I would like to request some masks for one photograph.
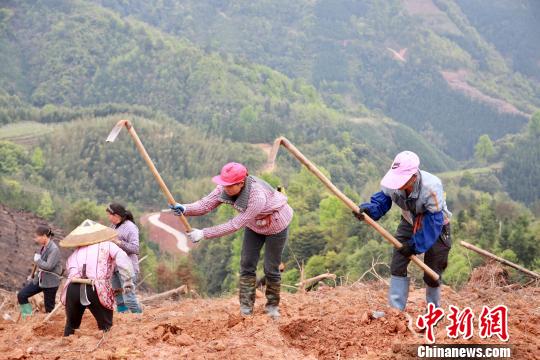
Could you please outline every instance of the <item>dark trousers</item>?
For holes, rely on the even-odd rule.
[[[80,327],[82,317],[86,308],[89,309],[96,320],[99,329],[105,331],[109,330],[112,326],[113,315],[113,311],[104,307],[100,302],[97,294],[91,285],[87,285],[76,283],[71,283],[68,287],[66,297],[66,323],[64,332],[64,336],[68,336],[74,333],[74,331]],[[82,305],[80,301],[80,286],[86,286],[87,295],[90,305],[86,306]]]
[[[441,283],[441,275],[446,268],[448,263],[448,257],[451,246],[450,224],[444,225],[440,236],[431,248],[424,254],[424,263],[439,275],[439,281],[434,280],[426,274],[424,274],[423,279],[426,284],[431,287],[438,287]],[[402,277],[407,277],[407,269],[410,259],[402,255],[394,248],[390,270],[392,275]],[[413,226],[410,224],[402,217],[395,235],[396,239],[403,243],[410,240],[413,235]]]
[[[55,305],[55,300],[58,287],[50,288],[41,288],[38,284],[30,283],[18,292],[17,296],[19,304],[25,304],[29,303],[28,298],[37,294],[43,291],[44,295],[44,300],[46,312],[50,312],[54,309]]]
[[[279,270],[279,266],[281,262],[282,253],[288,236],[288,228],[275,235],[261,235],[248,228],[245,228],[244,238],[241,252],[240,271],[240,276],[250,276],[255,277],[257,266],[260,256],[260,252],[263,245],[265,246],[264,263],[264,274],[268,282],[280,282],[281,278],[281,274]]]

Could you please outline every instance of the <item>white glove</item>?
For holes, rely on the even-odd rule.
[[[187,234],[192,243],[197,243],[201,240],[204,239],[204,234],[203,230],[197,229],[192,229],[192,231]]]
[[[28,275],[26,280],[29,281],[33,279],[33,276],[32,275]]]
[[[134,288],[134,285],[132,281],[130,280],[125,282],[124,282],[123,286],[123,290],[125,294],[127,294],[133,292]]]
[[[41,260],[41,255],[36,253],[35,255],[34,253],[34,262],[38,262],[36,261]]]

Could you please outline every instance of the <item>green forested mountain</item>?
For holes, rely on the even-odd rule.
[[[502,172],[501,177],[506,186],[510,195],[515,199],[528,204],[534,204],[540,207],[540,190],[537,185],[540,174],[540,168],[539,164],[540,156],[540,111],[532,117],[526,132],[515,139],[507,153]]]
[[[4,87],[10,95],[41,109],[40,116],[47,112],[49,121],[60,121],[85,112],[72,110],[74,106],[92,109],[86,112],[101,116],[121,111],[126,105],[111,105],[104,108],[106,103],[136,105],[164,113],[183,123],[192,125],[211,135],[253,143],[270,142],[279,135],[286,135],[296,142],[307,143],[317,142],[321,146],[352,152],[353,157],[347,160],[357,164],[363,157],[386,163],[398,149],[405,147],[425,153],[424,164],[436,172],[454,166],[451,160],[415,133],[403,126],[368,112],[358,119],[329,108],[316,90],[300,79],[292,80],[266,67],[238,61],[231,57],[206,53],[190,43],[162,33],[140,22],[122,19],[114,13],[87,2],[38,1],[33,3],[15,4],[4,9],[4,40],[19,60],[13,61],[10,73],[22,73],[24,79],[18,82],[10,82],[5,78]],[[344,140],[342,132],[350,132],[349,137]]]
[[[452,90],[442,76],[442,72],[466,71],[466,82],[487,96],[508,101],[529,114],[539,106],[540,83],[513,70],[499,52],[482,35],[471,24],[469,17],[475,20],[485,12],[503,14],[505,10],[492,10],[488,2],[475,1],[476,7],[467,3],[466,14],[453,0],[432,0],[354,1],[349,0],[289,1],[172,1],[148,2],[140,0],[117,1],[99,0],[102,4],[127,16],[135,16],[168,32],[192,40],[209,50],[235,54],[250,61],[267,65],[292,77],[304,79],[317,87],[331,106],[360,112],[363,104],[380,111],[426,135],[449,154],[462,160],[471,155],[477,138],[484,133],[495,139],[509,132],[517,132],[527,120],[521,113],[503,112],[486,102]],[[528,20],[537,7],[532,1],[516,6],[511,5],[512,1],[500,0],[497,4],[512,8]],[[540,33],[539,22],[527,21],[520,25],[521,32]],[[397,60],[390,52],[406,49],[405,61]],[[537,57],[532,56],[533,72],[540,73]],[[492,29],[498,27],[498,21],[487,19]],[[527,53],[533,55],[536,44]],[[524,38],[534,40],[534,34]],[[506,43],[514,43],[506,37]]]
[[[167,206],[154,178],[136,149],[132,140],[127,133],[121,134],[118,140],[113,143],[106,143],[105,139],[113,126],[120,118],[85,119],[68,124],[43,139],[42,144],[43,152],[48,160],[45,164],[41,173],[45,181],[54,184],[54,190],[58,195],[75,200],[81,192],[101,203],[106,203],[114,199],[124,199],[141,207],[160,208]],[[185,200],[194,199],[194,194],[208,190],[210,185],[209,178],[223,164],[234,160],[244,162],[249,168],[258,169],[266,159],[258,149],[251,145],[243,143],[232,143],[218,138],[205,136],[198,130],[174,123],[151,121],[135,117],[132,121],[138,133],[164,179],[175,191],[177,198]],[[206,177],[208,181],[199,181]]]
[[[491,1],[487,3],[480,0],[457,0],[458,4],[471,23],[486,40],[493,44],[502,55],[509,60],[510,66],[515,70],[527,76],[535,77],[536,81],[540,80],[540,64],[538,63],[540,51],[540,33],[538,29],[538,19],[540,15],[540,3],[533,0],[510,1],[500,0]]]
[[[266,157],[260,146],[283,134],[326,172],[333,182],[356,201],[367,200],[397,152],[408,148],[421,155],[423,169],[441,174],[454,218],[455,240],[465,239],[531,268],[538,268],[540,196],[535,181],[540,163],[539,114],[527,119],[540,105],[536,45],[526,48],[526,41],[534,41],[538,24],[528,18],[538,5],[523,0],[517,8],[511,1],[497,0],[487,13],[504,20],[507,11],[524,20],[515,26],[505,21],[499,28],[484,12],[484,1],[437,0],[365,1],[246,1],[36,0],[1,2],[0,13],[0,201],[10,207],[27,209],[70,229],[79,219],[103,217],[103,204],[113,200],[129,204],[138,214],[164,207],[166,202],[126,133],[111,145],[103,140],[118,119],[130,118],[167,183],[179,201],[193,201],[212,188],[211,178],[226,161],[240,161],[274,185],[283,184],[296,214],[285,256],[287,264],[286,283],[298,280],[298,263],[306,263],[306,277],[328,270],[354,280],[371,267],[373,260],[388,261],[392,249],[380,237],[353,218],[348,210],[323,190],[323,186],[282,150],[275,174],[259,174]],[[190,258],[174,269],[166,256],[148,262],[157,276],[151,283],[161,290],[179,279],[170,275],[194,267],[202,274],[197,284],[205,293],[218,294],[235,288],[241,233],[200,245]],[[446,281],[459,286],[481,259],[465,258],[463,249],[454,247]],[[193,224],[206,225],[230,218],[233,210],[224,208]],[[391,231],[397,226],[399,212],[396,208],[381,223]],[[508,45],[518,34],[525,41]]]

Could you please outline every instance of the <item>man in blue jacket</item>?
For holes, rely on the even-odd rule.
[[[369,202],[360,204],[360,213],[356,215],[360,220],[365,213],[374,220],[378,220],[389,211],[393,202],[402,209],[402,217],[395,236],[403,245],[401,249],[394,249],[391,265],[391,281],[388,299],[391,306],[401,310],[405,308],[408,296],[410,278],[407,277],[407,269],[411,255],[426,253],[423,261],[440,276],[447,266],[448,255],[451,247],[450,226],[449,222],[452,214],[448,211],[444,197],[442,184],[439,178],[425,171],[419,169],[420,161],[418,156],[410,151],[403,151],[396,156],[390,169],[381,181],[381,191],[373,194]],[[426,284],[426,301],[440,307],[440,277],[437,282],[424,273],[423,279]]]

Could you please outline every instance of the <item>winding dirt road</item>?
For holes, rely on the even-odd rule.
[[[186,253],[190,250],[188,246],[187,238],[185,234],[179,231],[165,223],[159,220],[160,213],[151,214],[148,218],[149,222],[153,225],[165,231],[175,237],[176,241],[177,241],[176,245],[179,250]]]

